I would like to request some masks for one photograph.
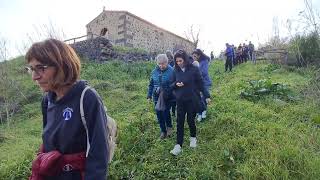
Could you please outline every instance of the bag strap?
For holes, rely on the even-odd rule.
[[[81,119],[85,129],[86,133],[87,140],[87,144],[86,157],[88,157],[89,149],[90,151],[89,135],[88,129],[84,113],[83,103],[84,95],[87,90],[91,88],[90,86],[86,86],[82,92],[80,99],[80,111]]]

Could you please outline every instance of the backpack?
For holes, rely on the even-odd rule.
[[[108,131],[107,136],[108,154],[108,162],[109,164],[112,160],[116,146],[117,129],[117,125],[114,119],[107,115],[107,109],[104,105],[105,113],[106,111],[107,123],[106,128]],[[89,134],[88,129],[86,121],[84,114],[83,101],[84,95],[87,90],[92,88],[90,86],[86,86],[84,90],[82,92],[80,100],[80,109],[81,119],[85,129],[87,138],[87,144],[86,157],[88,157],[89,149],[90,151]]]

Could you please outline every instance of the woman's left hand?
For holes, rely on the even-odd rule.
[[[210,98],[206,98],[206,102],[208,105],[211,101],[211,99]]]

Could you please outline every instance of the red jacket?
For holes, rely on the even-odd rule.
[[[40,151],[37,156],[35,160],[32,163],[32,173],[30,177],[29,176],[29,180],[43,180],[47,176],[53,176],[58,174],[62,172],[63,171],[68,171],[77,170],[81,172],[82,180],[84,180],[85,158],[85,152],[83,152],[72,154],[67,154],[63,155],[58,151],[52,151],[45,153],[44,152],[43,146],[41,145]]]

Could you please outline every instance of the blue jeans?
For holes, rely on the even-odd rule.
[[[170,128],[172,128],[172,124],[170,112],[171,106],[171,102],[167,102],[166,105],[166,109],[164,111],[160,111],[156,110],[157,119],[160,126],[160,128],[161,132],[166,133],[167,131],[167,127]],[[156,101],[155,104],[156,106]]]
[[[204,110],[207,110],[207,104],[206,99],[201,92],[201,98],[202,102],[204,105]],[[207,91],[208,92],[210,93],[211,86],[204,86],[204,87]],[[200,115],[201,115],[201,113],[197,113]]]

